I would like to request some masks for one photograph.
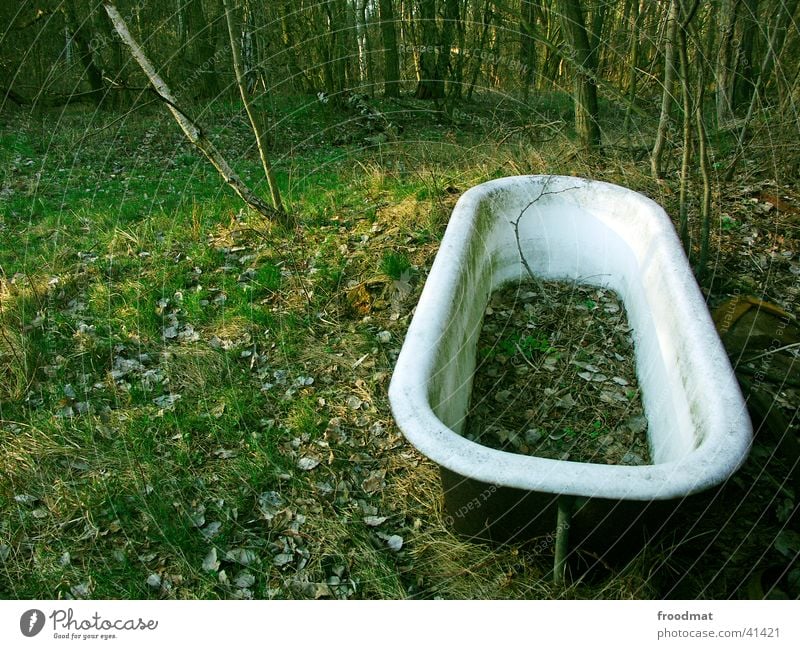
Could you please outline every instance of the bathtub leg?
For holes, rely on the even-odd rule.
[[[566,560],[569,549],[569,529],[573,511],[574,497],[569,495],[560,495],[558,499],[558,508],[555,551],[554,568],[554,583],[559,586],[563,585],[565,576]]]

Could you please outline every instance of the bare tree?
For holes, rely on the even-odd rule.
[[[123,18],[114,4],[108,0],[104,0],[104,7],[118,34],[151,83],[155,93],[166,105],[190,142],[196,146],[214,166],[225,181],[246,204],[265,217],[279,222],[284,219],[284,215],[268,205],[255,194],[237,175],[222,155],[205,135],[200,127],[177,104],[175,97],[131,34]]]
[[[664,59],[664,75],[661,108],[660,116],[651,158],[651,171],[654,178],[659,179],[663,177],[662,157],[666,142],[674,99],[675,63],[677,49],[676,44],[678,31],[679,13],[679,0],[670,0],[669,10],[666,34],[666,41]]]
[[[262,128],[253,111],[248,97],[245,79],[239,48],[239,30],[235,29],[230,4],[232,0],[223,0],[225,14],[232,56],[234,71],[242,102],[249,120],[254,134],[258,151],[262,166],[269,188],[274,208],[280,214],[285,214],[283,208],[280,194],[274,174],[266,152],[266,146],[263,135]],[[286,215],[279,219],[285,225],[293,225]]]

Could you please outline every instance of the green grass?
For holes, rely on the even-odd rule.
[[[411,264],[407,256],[402,253],[388,251],[383,254],[380,266],[381,270],[392,279],[396,280],[400,280],[406,272],[410,271]]]
[[[284,199],[301,224],[295,233],[273,230],[242,206],[209,165],[185,144],[175,126],[157,110],[126,117],[114,128],[98,130],[119,115],[44,112],[0,126],[0,182],[14,188],[0,193],[0,524],[0,597],[35,598],[74,597],[84,584],[94,598],[369,597],[573,597],[658,595],[647,565],[606,572],[592,584],[556,590],[545,580],[551,558],[522,544],[493,549],[453,537],[441,509],[437,468],[413,453],[394,427],[385,392],[397,351],[457,194],[478,182],[513,173],[560,172],[609,177],[608,166],[575,162],[563,154],[568,140],[535,150],[512,139],[500,147],[478,130],[436,125],[426,104],[417,116],[394,115],[406,127],[402,138],[377,148],[365,145],[358,130],[342,145],[331,146],[342,120],[313,97],[273,97],[273,161]],[[212,106],[205,115],[215,141],[244,179],[266,193],[238,104]],[[554,342],[532,332],[503,340],[497,351],[532,359],[552,351]],[[572,111],[567,97],[542,93],[534,102],[537,117],[558,120]],[[632,162],[620,161],[619,181],[651,193],[659,190]],[[259,499],[275,491],[283,502],[266,516]],[[213,547],[226,577],[201,567]],[[232,582],[243,569],[256,577],[246,592]],[[393,293],[398,280],[413,292],[397,307]],[[355,306],[352,289],[363,285],[370,302]],[[511,128],[523,119],[512,110],[498,119]],[[404,538],[400,553],[388,548],[385,535]],[[491,105],[475,103],[476,114],[495,115]],[[600,421],[578,434],[605,434]],[[232,558],[245,551],[253,554],[248,566]],[[378,515],[387,521],[371,528],[364,518]],[[305,457],[320,462],[308,471],[298,464]],[[288,551],[292,562],[279,566],[275,557]],[[393,102],[381,102],[382,110],[399,111]],[[147,585],[154,574],[163,586]]]

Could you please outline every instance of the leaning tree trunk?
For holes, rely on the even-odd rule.
[[[260,199],[236,174],[222,155],[194,121],[177,105],[175,97],[131,34],[125,22],[115,5],[108,1],[104,0],[104,7],[118,34],[151,83],[157,96],[164,101],[189,141],[197,147],[215,167],[225,181],[246,204],[265,217],[280,221],[284,216]]]
[[[275,209],[281,215],[285,214],[283,208],[280,194],[272,168],[267,155],[261,125],[256,118],[247,95],[246,82],[242,65],[238,40],[239,33],[234,28],[230,7],[231,0],[223,0],[225,14],[232,56],[234,71],[242,102],[249,120],[254,134],[259,155]],[[288,217],[284,216],[279,220],[285,225],[294,225]]]
[[[663,177],[662,156],[666,141],[669,124],[671,117],[674,93],[676,40],[677,36],[680,4],[680,0],[670,0],[666,37],[663,91],[662,96],[661,111],[651,158],[651,171],[654,178],[659,179]]]
[[[574,80],[575,127],[584,152],[594,152],[600,147],[601,135],[598,120],[598,108],[596,82],[594,77],[596,73],[596,61],[585,26],[584,15],[580,0],[561,0],[562,22],[567,41],[573,52],[572,63],[575,69]]]

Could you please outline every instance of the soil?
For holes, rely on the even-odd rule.
[[[548,281],[506,285],[493,293],[486,310],[477,350],[477,365],[473,382],[472,401],[465,432],[469,439],[496,449],[554,459],[605,464],[640,465],[651,463],[645,418],[635,371],[633,340],[622,300],[611,289],[563,281]]]

